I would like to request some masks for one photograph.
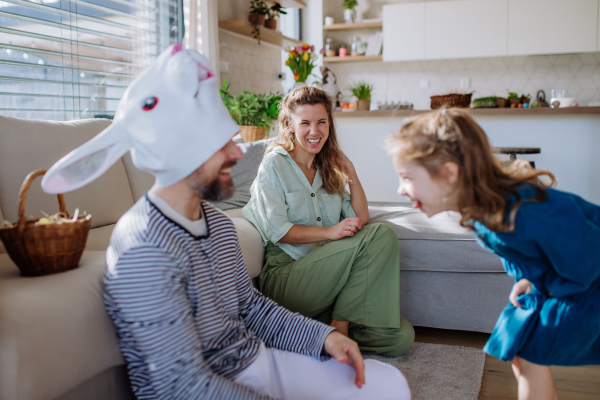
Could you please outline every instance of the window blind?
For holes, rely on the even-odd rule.
[[[129,83],[151,63],[159,53],[171,44],[182,40],[184,36],[183,13],[183,0],[0,0],[0,114],[17,117],[56,120],[66,120],[97,117],[112,117],[119,101]]]

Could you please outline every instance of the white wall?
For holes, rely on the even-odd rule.
[[[593,203],[600,204],[600,160],[597,153],[600,148],[600,116],[544,116],[516,117],[500,116],[496,117],[484,116],[476,118],[488,135],[493,146],[512,147],[541,147],[541,155],[517,156],[535,162],[538,169],[547,169],[554,173],[558,179],[558,189],[574,193]],[[343,150],[355,165],[359,178],[365,189],[367,197],[370,201],[404,201],[397,195],[398,181],[390,159],[384,155],[383,146],[385,137],[398,129],[402,124],[402,118],[341,118],[337,119],[338,134]]]

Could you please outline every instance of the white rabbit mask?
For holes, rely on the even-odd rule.
[[[152,173],[156,178],[155,187],[167,187],[185,178],[202,165],[229,141],[240,130],[222,103],[216,77],[212,73],[207,59],[196,51],[183,49],[182,44],[174,44],[166,50],[137,78],[130,84],[119,103],[112,124],[97,136],[62,158],[47,172],[42,181],[42,188],[49,193],[63,193],[80,188],[98,177],[127,152],[131,151],[134,165],[139,169]]]

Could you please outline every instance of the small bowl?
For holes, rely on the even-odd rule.
[[[575,98],[551,98],[550,101],[551,106],[555,101],[558,101],[560,103],[559,108],[563,108],[572,107],[575,102]]]

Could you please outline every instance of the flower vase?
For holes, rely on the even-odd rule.
[[[355,9],[344,9],[344,14],[343,12],[344,18],[344,20],[346,24],[351,24],[355,23],[356,19],[356,13]]]

